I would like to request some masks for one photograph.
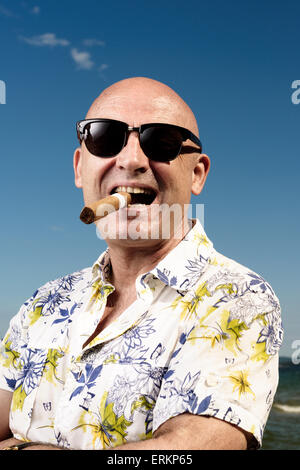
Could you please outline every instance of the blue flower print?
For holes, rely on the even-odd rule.
[[[152,327],[153,319],[149,319],[138,325],[126,331],[124,335],[125,342],[129,349],[133,349],[141,347],[143,343],[143,339],[148,338],[151,334],[155,333],[155,329]]]
[[[193,376],[189,373],[187,373],[184,379],[180,380],[179,378],[175,378],[175,379],[167,382],[167,387],[169,394],[170,398],[174,397],[182,400],[187,404],[192,405],[195,399],[194,388],[201,373],[200,371]],[[165,378],[170,376],[171,374],[166,373]]]
[[[71,307],[70,312],[68,308],[64,309],[60,308],[59,310],[60,314],[60,317],[55,320],[54,321],[52,324],[55,324],[67,321],[68,323],[72,322],[71,316],[73,315],[74,311],[77,306],[77,303],[73,303],[75,304]]]
[[[280,320],[276,315],[273,311],[272,313],[264,317],[268,320],[268,323],[264,326],[260,332],[260,335],[256,343],[261,343],[266,342],[266,350],[268,355],[274,355],[279,349],[283,339],[283,331]]]
[[[167,285],[172,286],[176,285],[177,281],[177,277],[175,276],[170,277],[170,272],[169,274],[166,270],[162,271],[160,269],[156,268],[156,273],[158,278]]]
[[[160,356],[165,352],[166,348],[162,346],[162,343],[159,343],[153,351],[150,357],[150,359],[157,361]]]
[[[260,276],[256,274],[252,273],[249,272],[248,274],[252,279],[250,282],[250,288],[254,286],[256,286],[260,288],[262,292],[264,292],[268,290],[271,291],[272,294],[273,292],[269,284]]]
[[[20,362],[22,369],[22,373],[16,382],[15,388],[17,388],[21,385],[27,397],[38,385],[43,372],[46,356],[46,352],[42,350],[28,348],[25,352]]]
[[[74,289],[76,283],[78,283],[82,278],[83,280],[83,276],[82,272],[78,271],[80,272],[71,275],[65,276],[59,279],[58,282],[58,287],[64,289],[62,290],[71,291]]]
[[[38,301],[34,307],[38,307],[42,306],[42,315],[47,315],[47,313],[53,314],[54,313],[56,308],[62,303],[66,301],[70,301],[69,297],[60,293],[58,289],[54,291],[50,291],[45,295],[40,297]]]
[[[198,258],[194,258],[194,260],[188,259],[188,265],[186,266],[187,272],[185,276],[188,278],[191,284],[195,284],[199,279],[199,278],[206,266],[208,261],[208,258],[204,258],[201,254]]]
[[[96,385],[96,380],[100,374],[102,369],[102,365],[98,366],[94,368],[89,362],[85,366],[85,372],[81,371],[79,372],[75,372],[71,371],[76,381],[80,384],[72,393],[69,399],[70,400],[74,397],[82,392],[86,386],[88,390]]]

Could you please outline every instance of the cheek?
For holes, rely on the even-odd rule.
[[[97,185],[101,184],[102,179],[105,174],[111,166],[111,159],[103,159],[89,155],[85,155],[83,162],[82,169],[82,180],[84,186],[93,185]]]
[[[192,171],[189,162],[188,162],[180,156],[174,162],[173,172],[172,170],[174,188],[176,192],[176,198],[179,203],[189,204],[191,196],[192,180]]]
[[[168,163],[153,162],[152,169],[155,178],[159,185],[160,190],[168,200],[167,202],[172,203],[189,204],[191,195],[192,173],[186,162],[183,162],[179,157],[175,160]]]
[[[162,177],[166,183],[175,187],[179,187],[181,189],[190,188],[192,181],[192,171],[189,164],[180,156],[167,164],[159,164],[161,165],[160,169],[160,173]]]
[[[103,182],[105,180],[105,176],[107,172],[112,166],[111,159],[104,160],[99,158],[86,155],[81,168],[81,177],[83,197],[84,201],[86,205],[102,197],[104,197]]]
[[[181,166],[177,159],[170,162],[166,162],[164,163],[160,162],[150,161],[150,165],[154,176],[157,181],[162,183],[164,186],[168,186],[172,185],[177,181],[179,181],[183,171],[182,164]]]

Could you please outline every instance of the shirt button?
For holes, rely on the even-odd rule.
[[[219,378],[214,374],[209,374],[207,377],[205,382],[208,387],[214,387],[218,385],[219,383]]]

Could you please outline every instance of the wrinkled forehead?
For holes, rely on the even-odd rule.
[[[86,118],[94,118],[99,117],[119,120],[127,123],[132,126],[138,126],[145,123],[149,123],[160,122],[173,124],[185,127],[197,134],[198,132],[196,121],[192,112],[186,103],[178,96],[160,92],[153,92],[137,90],[116,90],[115,92],[105,93],[101,94],[93,103],[88,112]]]

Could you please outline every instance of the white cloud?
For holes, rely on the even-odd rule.
[[[50,230],[56,232],[63,232],[64,230],[64,228],[63,227],[52,225],[54,226],[50,226]]]
[[[39,15],[40,11],[40,7],[38,6],[34,6],[31,11],[31,13],[35,15]]]
[[[5,7],[6,6],[0,5],[0,14],[1,14],[7,17],[16,17],[16,15],[10,10]]]
[[[105,46],[105,42],[100,40],[94,39],[86,39],[82,41],[85,46],[91,47],[94,46],[100,46],[104,47]]]
[[[102,64],[98,67],[98,73],[100,77],[104,80],[106,80],[105,74],[103,73],[107,68],[108,70],[109,65],[104,63]]]
[[[46,33],[41,35],[28,38],[21,36],[20,37],[21,40],[31,45],[36,46],[67,46],[71,43],[68,41],[69,40],[56,38],[56,35],[52,33]]]
[[[95,63],[92,59],[91,53],[87,51],[81,51],[76,48],[72,48],[70,41],[61,38],[57,38],[55,33],[46,33],[41,35],[30,37],[26,37],[22,36],[18,37],[24,42],[30,45],[35,46],[42,47],[46,46],[50,47],[61,46],[70,46],[70,53],[72,58],[77,65],[77,69],[82,70],[90,70],[95,67]],[[82,42],[87,46],[103,46],[106,44],[104,42],[96,39],[86,39]],[[100,74],[104,71],[109,67],[106,63],[102,63],[97,69]],[[39,14],[40,10],[39,7],[34,7],[36,10],[35,14]]]
[[[78,66],[79,70],[80,69],[90,70],[94,66],[94,62],[91,60],[91,56],[89,52],[81,51],[83,52],[78,51],[76,48],[72,48],[74,49],[71,49],[71,55],[73,59]]]

